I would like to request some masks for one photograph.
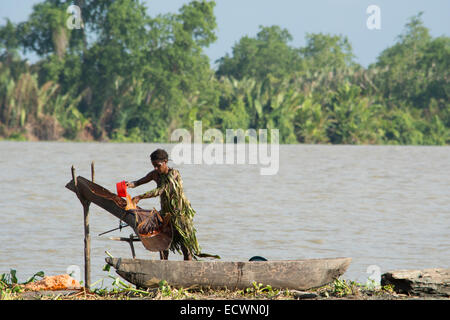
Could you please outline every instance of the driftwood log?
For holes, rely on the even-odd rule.
[[[413,270],[400,270],[388,272],[381,276],[381,285],[393,285],[396,292],[399,293],[418,296],[429,296],[429,295],[445,297],[450,297],[450,269],[438,269]]]

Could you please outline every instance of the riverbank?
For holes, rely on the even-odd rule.
[[[450,300],[450,297],[444,297],[436,295],[429,295],[417,296],[395,293],[393,285],[381,286],[362,284],[349,280],[337,279],[328,285],[306,291],[288,290],[278,290],[262,284],[255,283],[250,287],[243,290],[211,289],[205,289],[173,288],[165,282],[160,283],[160,288],[144,290],[137,289],[117,278],[112,289],[98,288],[90,291],[83,288],[76,290],[38,291],[29,291],[22,289],[20,285],[10,285],[0,290],[0,300],[131,300],[246,300],[321,300]]]

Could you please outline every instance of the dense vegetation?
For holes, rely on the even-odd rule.
[[[387,144],[415,144],[442,145],[450,143],[450,37],[433,38],[423,24],[420,13],[410,19],[394,45],[384,50],[373,64],[365,68],[356,63],[351,44],[345,36],[324,34],[306,34],[306,47],[297,48],[290,45],[292,38],[289,31],[276,26],[262,27],[255,37],[245,36],[233,47],[232,52],[219,60],[217,70],[213,70],[203,50],[216,40],[215,1],[192,1],[173,14],[150,16],[140,0],[80,0],[74,1],[82,10],[83,28],[70,30],[66,23],[70,16],[65,0],[45,0],[35,6],[27,21],[15,24],[7,20],[0,28],[0,137],[9,139],[133,141],[138,142],[168,142],[172,131],[177,128],[192,129],[195,120],[203,120],[203,128],[232,129],[280,129],[280,143]],[[20,54],[33,51],[41,60],[31,65]]]

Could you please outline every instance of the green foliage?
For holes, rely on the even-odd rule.
[[[82,29],[67,29],[69,1],[45,0],[35,5],[27,20],[16,24],[8,20],[0,28],[0,134],[2,138],[21,140],[31,137],[47,140],[67,139],[71,140],[98,139],[119,142],[169,142],[171,132],[178,128],[192,129],[195,120],[202,120],[204,129],[217,128],[225,133],[225,129],[279,129],[281,143],[385,144],[445,145],[450,143],[450,73],[450,38],[444,36],[433,38],[422,22],[421,13],[411,18],[396,43],[382,52],[375,63],[366,69],[356,63],[351,44],[344,35],[306,34],[306,46],[297,48],[290,45],[293,39],[289,31],[278,26],[261,26],[256,36],[245,36],[236,43],[231,53],[218,60],[218,70],[212,70],[204,50],[216,40],[215,1],[197,0],[183,5],[177,13],[150,16],[143,0],[74,0],[82,9]],[[42,58],[32,66],[20,57],[19,51],[32,51]]]
[[[58,1],[44,1],[33,6],[33,10],[28,20],[18,25],[20,32],[21,39],[24,49],[33,51],[42,56],[54,53],[59,58],[63,57],[69,45],[71,32],[67,29],[66,22],[69,16],[66,11],[70,4],[63,4]]]
[[[220,98],[220,108],[224,110],[220,112],[221,127],[223,131],[228,128],[243,129],[251,128],[258,129],[278,129],[280,132],[281,143],[296,143],[293,120],[304,96],[298,92],[291,82],[287,80],[279,80],[270,76],[267,80],[260,82],[250,79],[244,79],[240,81],[234,79],[224,78],[221,83],[224,89],[224,93]]]
[[[370,296],[390,296],[394,294],[394,289],[393,285],[381,286],[371,279],[364,284],[353,281],[338,278],[331,283],[320,288],[316,288],[316,292],[322,296],[327,298],[332,297],[344,298],[348,297],[359,298]]]
[[[246,288],[244,291],[246,295],[248,295],[252,296],[256,298],[265,297],[270,299],[282,293],[281,292],[280,290],[274,289],[269,285],[264,285],[253,280],[252,285],[254,287]]]
[[[172,288],[165,280],[161,280],[159,283],[159,294],[164,298],[168,298],[177,300],[186,298],[189,294],[187,290],[183,288],[175,289],[177,288]]]
[[[349,283],[345,280],[339,279],[335,279],[334,283],[333,284],[333,294],[338,296],[341,297],[345,296],[350,295],[352,294],[354,290],[353,291],[354,284],[350,283]]]
[[[381,90],[389,106],[394,106],[400,104],[404,104],[421,109],[426,109],[432,98],[443,103],[449,101],[450,95],[448,82],[450,66],[450,38],[446,37],[441,37],[432,39],[427,28],[423,24],[420,18],[421,13],[416,16],[412,17],[406,26],[405,32],[399,36],[398,42],[391,47],[384,50],[378,58],[377,63],[370,67],[378,69],[378,73],[374,78],[374,82]]]
[[[330,121],[327,115],[327,111],[323,109],[319,103],[315,103],[312,98],[307,98],[302,105],[301,108],[295,118],[296,134],[300,142],[308,144],[324,143],[328,143],[329,139],[327,135],[327,131]]]
[[[4,26],[0,27],[0,49],[2,49],[6,51],[15,51],[20,45],[20,37],[16,36],[19,31],[16,25],[15,25],[8,19],[6,19],[6,23]]]
[[[41,87],[38,82],[37,74],[27,72],[20,74],[16,81],[11,75],[11,71],[0,64],[0,123],[2,123],[8,128],[9,138],[16,139],[22,136],[22,133],[26,132],[40,139],[49,140],[56,140],[63,137],[70,139],[75,139],[79,133],[88,125],[89,120],[84,117],[77,108],[82,96],[74,97],[69,93],[61,95],[59,85],[51,81],[44,83]]]
[[[354,56],[352,52],[352,48],[348,38],[341,36],[334,36],[320,33],[318,34],[307,34],[306,39],[307,43],[306,47],[300,49],[300,53],[304,59],[303,64],[304,69],[309,72],[316,72],[320,70],[322,72],[327,72],[331,71],[342,70],[354,64],[353,60]]]
[[[287,42],[292,41],[292,36],[286,29],[282,29],[278,26],[264,27],[260,25],[260,30],[255,39],[247,36],[243,37],[233,48],[233,55],[231,58],[228,54],[224,57],[218,60],[219,64],[217,74],[220,77],[225,76],[241,80],[246,77],[254,78],[259,81],[263,80],[270,75],[280,78],[288,75],[293,71],[299,68],[300,64],[300,58],[298,50],[289,46]]]
[[[380,132],[377,127],[377,121],[380,115],[380,109],[371,105],[369,98],[360,96],[361,91],[359,87],[346,83],[333,94],[331,98],[331,104],[328,106],[330,111],[329,116],[330,125],[327,129],[327,134],[331,142],[337,144],[355,144],[376,143]]]
[[[12,269],[11,268],[10,273],[6,273],[0,274],[0,300],[7,300],[15,298],[15,296],[23,291],[22,286],[31,282],[36,281],[38,277],[43,279],[44,275],[44,271],[39,271],[22,283],[19,283],[16,270]]]

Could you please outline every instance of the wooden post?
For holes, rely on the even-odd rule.
[[[83,203],[84,219],[84,235],[85,233],[84,242],[84,248],[85,270],[85,288],[90,289],[91,278],[91,274],[90,247],[90,240],[89,219],[89,208],[90,204],[87,200]]]
[[[91,180],[94,184],[95,180],[95,174],[94,161],[92,161],[91,166]]]
[[[133,234],[130,234],[129,242],[132,254],[132,258],[135,259],[136,257],[135,253],[134,244],[133,245],[134,239]]]
[[[72,173],[72,176],[74,183],[77,195],[83,207],[84,221],[84,253],[85,269],[84,267],[85,275],[85,288],[90,290],[91,278],[91,272],[90,249],[90,244],[89,211],[90,201],[83,198],[78,189],[77,182],[77,178],[75,174],[75,169],[73,165],[71,169]],[[91,165],[91,171],[92,179],[94,179],[94,162]]]
[[[78,188],[77,179],[75,173],[75,169],[73,165],[72,164],[71,171],[71,172],[74,183],[77,196],[79,197],[79,193]]]

